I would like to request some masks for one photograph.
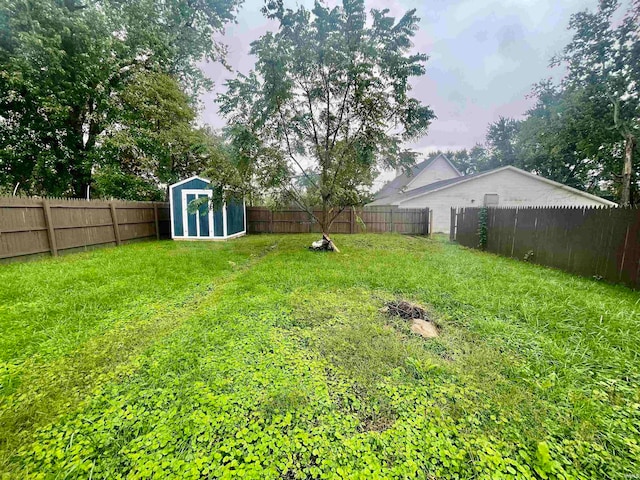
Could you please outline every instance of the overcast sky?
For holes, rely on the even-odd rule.
[[[567,28],[570,15],[584,9],[595,9],[598,0],[366,0],[366,10],[388,8],[398,19],[407,10],[414,8],[421,19],[419,30],[414,38],[414,51],[427,54],[426,75],[414,82],[413,95],[432,108],[438,117],[431,126],[427,135],[409,146],[423,153],[438,149],[453,149],[471,147],[476,143],[483,143],[488,124],[502,116],[520,117],[533,102],[527,97],[534,83],[551,76],[558,77],[562,73],[548,68],[550,58],[565,46],[571,35]],[[264,0],[246,0],[240,10],[237,23],[228,27],[222,40],[229,46],[228,62],[234,70],[248,74],[256,59],[249,55],[250,43],[269,30],[275,30],[278,25],[259,14]],[[216,83],[215,90],[203,96],[202,122],[217,128],[224,127],[224,120],[218,115],[218,106],[214,102],[217,93],[224,90],[224,81],[235,75],[218,65],[203,65],[203,69]],[[313,0],[297,1],[285,0],[285,7],[293,8],[301,4],[311,8]],[[336,5],[336,0],[328,0],[328,5]]]

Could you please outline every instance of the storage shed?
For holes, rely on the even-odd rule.
[[[215,210],[211,209],[209,204],[202,204],[197,212],[190,213],[188,209],[189,203],[197,199],[207,197],[211,199],[214,194],[214,189],[207,178],[196,176],[189,178],[169,186],[171,221],[171,234],[173,239],[194,240],[224,240],[244,235],[246,231],[246,209],[244,200],[233,200],[223,203],[221,207]]]

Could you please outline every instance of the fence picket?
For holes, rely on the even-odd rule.
[[[395,207],[364,207],[366,208],[345,210],[338,215],[331,228],[329,233],[357,233],[363,228],[355,222],[358,216],[364,224],[367,232],[378,233],[394,231],[401,233],[416,235],[424,235],[430,233],[428,224],[429,218],[428,209],[399,209]],[[306,211],[300,209],[272,210],[266,207],[247,207],[247,223],[248,233],[320,233],[319,224],[310,218]],[[316,217],[321,218],[322,211],[313,211]]]
[[[487,251],[560,269],[583,276],[603,278],[610,281],[623,283],[634,288],[640,288],[640,208],[610,208],[575,206],[554,206],[550,207],[512,207],[490,208],[487,225],[488,232]],[[477,248],[478,219],[480,207],[451,209],[451,239],[467,247]]]
[[[52,223],[50,206],[48,202],[45,198],[42,202],[42,205],[45,222],[47,230],[51,254],[53,256],[58,256],[58,253],[54,227]]]
[[[158,234],[165,237],[169,231],[169,203],[149,202],[115,201],[52,198],[0,196],[0,259],[8,259],[46,253],[54,256],[77,249],[118,243],[111,209],[118,210],[120,243],[143,238],[158,238]]]

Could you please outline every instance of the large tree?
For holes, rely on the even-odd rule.
[[[572,40],[565,48],[563,54],[556,59],[554,63],[566,65],[568,72],[563,84],[566,89],[587,93],[592,105],[608,107],[605,113],[599,106],[592,109],[604,114],[601,118],[607,122],[609,128],[617,132],[619,141],[623,143],[624,153],[621,171],[619,200],[622,205],[631,204],[635,164],[634,154],[637,148],[640,123],[640,2],[635,2],[620,22],[616,13],[620,10],[620,3],[616,0],[601,0],[596,12],[584,11],[573,15],[570,22],[570,28],[575,32]]]
[[[194,63],[204,58],[222,61],[225,49],[212,36],[233,19],[240,0],[141,0],[132,2],[115,0],[29,0],[0,0],[0,184],[19,185],[23,192],[84,196],[91,179],[97,150],[105,133],[122,121],[121,95],[140,72],[156,72],[166,74],[179,81],[184,90],[194,96],[209,83]]]
[[[610,128],[608,102],[599,97],[591,95],[589,89],[579,88],[565,88],[554,85],[547,81],[535,86],[534,93],[537,99],[535,106],[528,111],[525,119],[521,124],[518,140],[518,147],[523,168],[570,186],[612,198],[617,197],[611,189],[616,182],[617,165],[621,158],[616,145],[620,142],[617,132]]]
[[[509,165],[519,165],[520,159],[517,139],[520,128],[520,121],[514,119],[501,116],[498,120],[489,125],[486,138],[487,154],[484,159],[486,162],[478,167],[478,171],[489,170]]]
[[[148,192],[151,200],[156,198],[159,184],[167,185],[187,177],[201,173],[207,164],[210,154],[208,132],[195,126],[196,113],[188,97],[175,79],[168,75],[154,72],[138,72],[128,83],[114,103],[114,124],[105,130],[101,142],[101,147],[94,152],[93,163],[96,167],[94,177],[99,195],[139,200]],[[133,187],[127,190],[121,189],[116,180],[128,179],[123,184]],[[148,189],[142,188],[145,184],[149,185]]]
[[[263,11],[268,17],[277,20],[281,26],[277,32],[268,32],[252,44],[251,53],[258,58],[254,70],[227,83],[227,92],[220,97],[221,111],[231,123],[243,127],[239,130],[267,148],[281,153],[263,165],[274,172],[267,178],[280,180],[280,193],[312,213],[311,199],[317,198],[324,212],[316,218],[325,233],[344,207],[360,204],[380,168],[407,167],[415,161],[414,153],[402,147],[404,142],[424,135],[434,115],[431,109],[410,96],[411,78],[425,74],[426,55],[411,53],[411,40],[417,28],[418,20],[413,9],[398,20],[388,15],[388,10],[373,10],[368,23],[363,0],[344,0],[341,6],[330,8],[316,1],[311,12],[302,6],[296,10],[285,9],[280,0],[269,1]],[[305,178],[303,189],[299,177]]]

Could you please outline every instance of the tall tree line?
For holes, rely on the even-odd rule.
[[[170,0],[159,2],[152,0],[0,0],[0,190],[24,193],[85,197],[90,186],[108,195],[130,198],[154,198],[162,195],[157,186],[202,169],[210,141],[207,133],[195,126],[197,95],[210,84],[195,63],[202,59],[224,61],[225,48],[213,38],[235,16],[240,0]]]

